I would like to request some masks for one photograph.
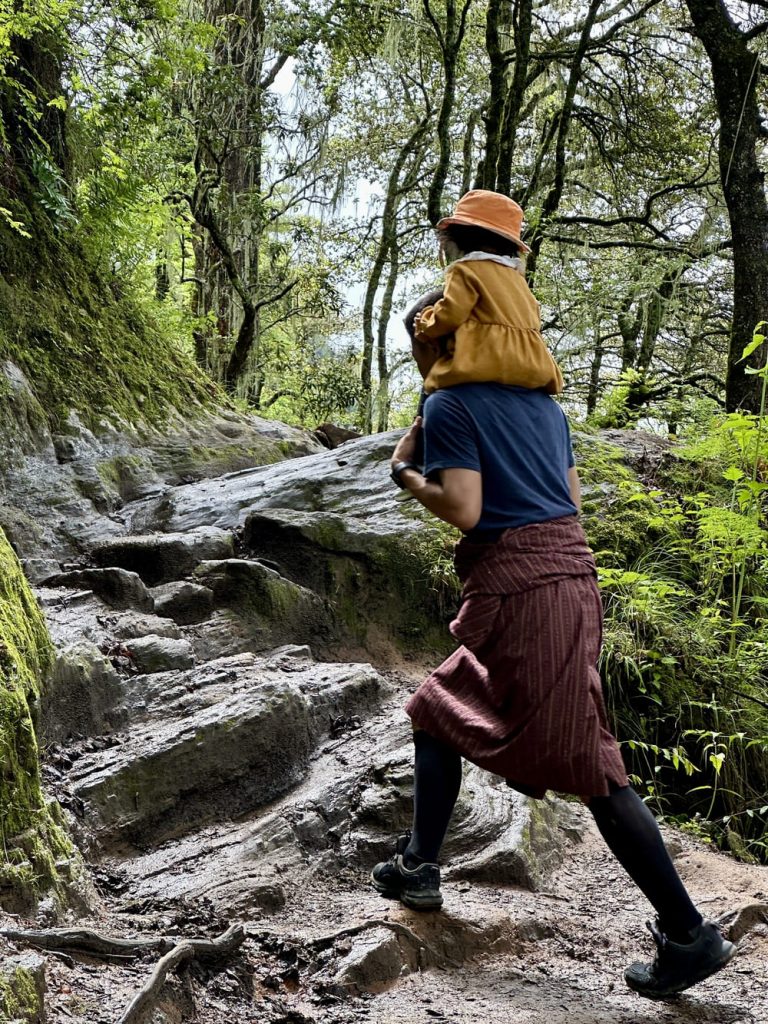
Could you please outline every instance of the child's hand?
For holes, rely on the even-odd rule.
[[[431,339],[421,338],[419,336],[422,321],[426,318],[426,314],[431,313],[434,307],[432,306],[427,306],[417,314],[414,320],[414,335],[416,339],[423,342],[434,346],[435,342]]]

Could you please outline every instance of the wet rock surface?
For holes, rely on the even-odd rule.
[[[147,585],[152,586],[184,578],[201,562],[208,559],[226,559],[234,554],[234,539],[231,533],[214,527],[204,527],[186,534],[170,534],[128,537],[106,541],[95,545],[90,553],[98,566],[116,566],[137,573]]]
[[[0,525],[7,529],[10,541],[22,558],[76,559],[96,543],[126,533],[119,513],[125,503],[160,494],[181,483],[238,471],[324,450],[311,432],[229,410],[209,410],[199,407],[172,414],[162,427],[134,426],[103,421],[88,428],[74,413],[53,435],[46,415],[23,373],[11,362],[0,365],[0,373],[7,384],[0,440]]]
[[[152,611],[155,603],[138,574],[119,568],[108,568],[90,568],[57,574],[44,581],[46,588],[89,589],[112,608],[121,609],[129,608],[141,611]]]
[[[20,515],[16,529],[39,546],[27,554],[60,659],[41,709],[46,777],[89,859],[99,895],[81,923],[118,935],[213,936],[234,919],[245,921],[249,938],[233,962],[214,968],[194,967],[163,987],[156,1023],[247,1024],[421,1024],[434,1019],[456,1024],[643,1024],[656,1021],[706,1024],[754,1024],[766,1020],[767,873],[676,836],[677,863],[696,897],[713,917],[741,902],[747,909],[727,919],[744,948],[735,964],[672,1007],[644,1003],[622,986],[621,971],[631,960],[651,955],[641,927],[650,907],[622,875],[579,805],[559,800],[531,801],[469,764],[444,850],[444,911],[419,915],[379,896],[367,884],[372,864],[390,855],[394,837],[409,826],[413,780],[410,725],[401,707],[430,662],[425,619],[444,637],[450,609],[439,607],[411,542],[427,536],[420,516],[393,495],[386,464],[397,434],[350,440],[333,450],[303,456],[304,434],[267,438],[300,457],[272,465],[236,465],[218,476],[213,458],[198,468],[180,440],[153,440],[151,449],[91,438],[78,429],[49,441],[57,472],[78,481],[78,499],[63,485],[55,524],[45,515],[38,531]],[[151,969],[152,964],[45,955],[48,1024],[114,1024]],[[216,421],[222,442],[250,452],[248,428],[237,417]],[[126,455],[113,474],[93,473],[95,444]],[[12,457],[25,474],[47,443],[43,427],[36,444]],[[0,957],[22,952],[0,939]],[[126,584],[117,600],[104,580]]]

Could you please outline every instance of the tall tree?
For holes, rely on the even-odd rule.
[[[766,134],[758,104],[758,85],[765,72],[764,59],[750,48],[750,42],[768,32],[768,20],[760,19],[750,28],[740,28],[723,0],[686,0],[695,31],[710,58],[714,91],[720,123],[719,150],[720,175],[732,232],[734,271],[734,308],[728,359],[726,401],[728,409],[758,409],[760,397],[759,379],[747,373],[747,367],[761,366],[765,361],[765,348],[761,345],[744,364],[740,354],[758,322],[768,319],[768,205],[765,192],[765,177],[758,155],[759,144]],[[754,0],[744,6],[768,11],[768,0]]]

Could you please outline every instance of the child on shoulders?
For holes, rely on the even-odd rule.
[[[420,311],[413,325],[416,340],[433,344],[442,352],[423,384],[426,393],[461,383],[490,381],[560,394],[563,388],[562,374],[542,339],[539,305],[527,285],[519,254],[531,251],[520,238],[523,212],[519,205],[507,196],[486,190],[472,190],[459,200],[452,217],[443,218],[437,226],[442,254],[450,264],[446,272],[442,298]]]

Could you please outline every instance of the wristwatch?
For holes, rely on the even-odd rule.
[[[407,469],[413,469],[418,470],[419,467],[414,463],[409,461],[403,461],[396,464],[392,469],[390,475],[394,483],[401,489],[407,489],[401,478],[402,472]]]

